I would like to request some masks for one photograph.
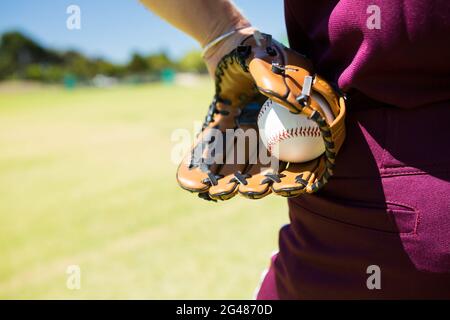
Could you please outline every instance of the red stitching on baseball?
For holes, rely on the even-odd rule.
[[[272,106],[273,102],[272,100],[268,99],[264,105],[263,106],[258,115],[258,116],[257,120],[259,121],[260,119],[264,114],[267,110],[268,109]],[[268,102],[270,103],[267,103]]]
[[[298,128],[293,128],[286,130],[285,129],[279,132],[275,135],[270,137],[267,142],[267,148],[269,152],[272,152],[272,149],[275,144],[292,137],[299,137],[297,136],[306,137],[319,137],[321,133],[319,127],[296,127]]]

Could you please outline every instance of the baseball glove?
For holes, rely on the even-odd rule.
[[[314,74],[310,62],[303,56],[277,42],[270,35],[257,33],[245,39],[240,45],[220,60],[215,73],[215,96],[210,106],[201,131],[198,135],[190,151],[180,163],[177,173],[177,181],[183,189],[196,193],[202,198],[210,200],[228,200],[238,193],[248,198],[259,199],[273,192],[278,195],[289,197],[297,196],[305,192],[312,193],[320,189],[332,175],[336,156],[345,138],[345,127],[344,123],[345,109],[344,99],[321,77]],[[258,136],[257,119],[261,107],[268,98],[287,108],[292,113],[302,113],[318,125],[325,145],[325,152],[317,158],[306,163],[287,163],[270,160],[263,163],[261,159],[264,152],[267,160],[267,152]],[[327,117],[325,108],[331,111],[333,117]]]

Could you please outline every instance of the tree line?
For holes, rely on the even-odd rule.
[[[190,51],[177,61],[172,60],[166,53],[162,52],[146,55],[134,53],[128,63],[122,64],[115,64],[105,59],[99,58],[90,58],[75,50],[59,51],[44,47],[32,39],[19,32],[7,32],[2,35],[0,41],[0,80],[13,79],[21,79],[34,80],[51,83],[60,82],[69,75],[83,81],[87,81],[98,75],[114,77],[119,79],[135,75],[157,75],[168,69],[183,72],[206,73],[207,71],[198,51]]]

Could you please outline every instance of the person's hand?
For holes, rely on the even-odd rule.
[[[325,184],[332,174],[335,158],[344,140],[345,134],[344,120],[345,108],[343,98],[338,95],[327,82],[313,73],[311,63],[301,55],[273,40],[271,36],[257,32],[252,35],[238,34],[210,52],[206,57],[209,69],[214,75],[216,91],[202,128],[191,150],[179,165],[177,173],[177,181],[183,189],[199,194],[202,198],[216,200],[226,200],[238,193],[248,198],[256,199],[264,197],[272,192],[279,195],[291,197],[305,192],[310,193],[315,192]],[[263,163],[265,149],[258,135],[257,118],[262,105],[269,98],[280,104],[293,113],[301,113],[315,121],[319,128],[325,145],[325,153],[308,163],[287,163],[270,161]],[[330,109],[333,118],[326,117],[325,109]]]
[[[207,51],[204,57],[203,57],[209,73],[211,77],[214,77],[214,73],[218,63],[225,55],[229,53],[234,49],[246,38],[254,34],[254,32],[257,30],[253,27],[250,26],[248,27],[237,31],[229,37],[218,43]]]

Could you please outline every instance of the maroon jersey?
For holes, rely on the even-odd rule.
[[[308,56],[313,62],[318,72],[348,94],[347,139],[337,159],[335,174],[324,189],[313,195],[303,195],[289,201],[291,223],[280,231],[280,250],[262,287],[259,298],[274,297],[275,292],[280,298],[450,298],[450,86],[450,0],[376,0],[314,0],[285,0],[285,12],[290,46]],[[380,274],[381,288],[370,287],[370,276],[377,267]]]

